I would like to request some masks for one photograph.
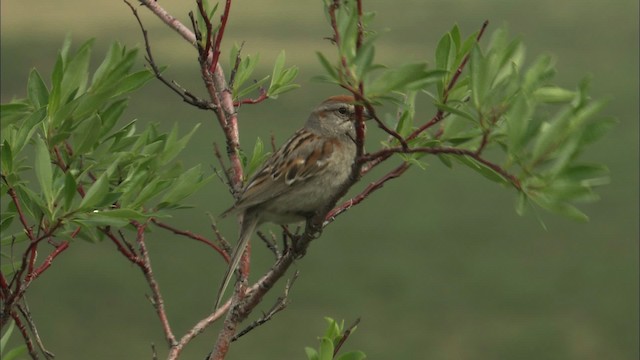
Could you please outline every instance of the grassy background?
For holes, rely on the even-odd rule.
[[[304,359],[303,346],[316,346],[316,337],[324,330],[323,316],[363,321],[346,348],[365,350],[371,359],[638,359],[638,2],[629,0],[606,2],[589,0],[365,1],[366,8],[378,12],[375,28],[384,33],[378,48],[378,60],[388,66],[432,57],[437,39],[456,22],[466,34],[476,30],[485,19],[491,20],[491,30],[503,24],[524,39],[530,59],[541,53],[552,53],[558,61],[558,84],[571,87],[587,74],[593,75],[593,95],[613,97],[607,113],[620,119],[619,125],[583,157],[609,165],[613,182],[600,190],[602,201],[583,207],[592,219],[586,225],[542,213],[549,230],[542,230],[533,214],[521,218],[513,211],[514,194],[460,167],[450,171],[435,162],[425,171],[413,169],[330,226],[296,267],[302,273],[291,294],[290,308],[233,346],[229,358]],[[139,271],[115,252],[112,243],[89,244],[77,241],[32,288],[28,300],[45,344],[61,359],[150,359],[150,343],[156,343],[162,359],[165,348],[160,326],[144,295],[148,291]],[[313,51],[332,51],[323,37],[329,35],[319,1],[235,1],[224,49],[233,42],[246,40],[245,53],[260,52],[262,65],[255,77],[263,77],[280,49],[286,49],[288,63],[299,65],[301,89],[264,104],[240,109],[243,145],[250,150],[256,136],[266,139],[272,131],[280,142],[302,123],[308,111],[327,95],[341,90],[307,80],[321,71]],[[26,78],[32,66],[49,75],[57,49],[68,32],[76,44],[96,36],[95,60],[114,39],[134,47],[141,44],[141,35],[127,7],[119,1],[69,1],[61,2],[2,1],[1,101],[24,95]],[[157,230],[148,238],[152,259],[176,334],[181,334],[209,311],[224,267],[220,259],[197,244]],[[198,122],[204,124],[184,154],[184,163],[216,166],[210,143],[221,139],[211,115],[184,105],[158,82],[153,82],[133,97],[127,117],[159,122],[167,129],[176,121],[184,132]],[[143,10],[158,62],[170,65],[168,76],[201,93],[195,52]],[[209,235],[207,212],[218,214],[232,202],[221,185],[215,182],[189,201],[195,208],[177,214],[171,221],[181,227]],[[217,329],[210,329],[187,348],[184,359],[201,359],[208,351]],[[254,277],[267,267],[272,256],[261,245],[254,249]],[[186,23],[189,1],[163,1],[163,5]],[[223,232],[232,240],[237,232],[233,220],[221,223]],[[420,116],[431,117],[428,104],[423,104]]]

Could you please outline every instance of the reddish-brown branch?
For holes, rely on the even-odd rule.
[[[198,10],[205,22],[205,27],[207,32],[205,38],[205,46],[201,51],[201,57],[204,53],[205,56],[210,53],[212,45],[213,27],[207,11],[205,8],[202,0],[195,0],[198,7]],[[194,31],[196,34],[196,38],[201,37],[201,34],[198,29],[195,23],[194,24]],[[200,47],[203,45],[201,43],[197,45]],[[196,22],[193,18],[192,22]],[[203,62],[202,58],[200,61]]]
[[[244,99],[237,101],[233,103],[235,107],[239,106],[243,104],[257,104],[262,102],[263,101],[268,99],[270,97],[267,95],[267,91],[263,88],[260,88],[260,93],[258,97],[253,99]]]
[[[35,279],[39,276],[50,267],[54,259],[69,247],[69,241],[64,241],[55,247],[54,251],[50,253],[40,266],[26,276],[26,281],[29,282]]]
[[[139,266],[143,266],[143,260],[139,258],[136,254],[126,248],[118,238],[113,234],[109,228],[97,228],[102,232],[116,245],[117,250],[121,253],[131,262]]]
[[[209,71],[214,72],[219,60],[220,52],[220,48],[229,17],[229,15],[231,4],[231,0],[226,0],[224,9],[223,14],[221,17],[221,21],[220,26],[217,32],[216,37],[214,44],[212,59]]]
[[[9,289],[9,287],[5,277],[4,278],[4,274],[0,272],[0,289],[4,290],[0,293],[3,297],[6,296],[5,291]]]
[[[360,193],[354,197],[331,210],[325,217],[324,226],[325,226],[334,221],[336,217],[358,204],[368,197],[373,192],[383,187],[384,184],[388,181],[396,178],[403,174],[410,166],[408,162],[403,162],[403,163],[376,181],[371,183]]]
[[[176,228],[172,226],[165,223],[161,222],[156,219],[151,219],[152,223],[159,227],[172,232],[175,234],[187,237],[205,244],[213,249],[221,255],[227,263],[230,261],[229,255],[222,249],[216,245],[208,239],[198,234],[196,234],[190,231],[182,230]]]
[[[227,152],[230,159],[232,175],[232,184],[237,192],[241,186],[242,180],[242,164],[237,150],[239,146],[239,136],[237,122],[237,118],[233,104],[232,95],[228,89],[222,68],[218,62],[211,76],[203,74],[208,90],[210,90],[208,83],[213,82],[213,88],[215,96],[212,100],[216,109],[219,120],[227,139]],[[141,4],[147,8],[162,21],[175,31],[182,37],[195,47],[198,48],[198,44],[195,33],[170,14],[161,6],[159,2],[152,0],[140,0]],[[213,57],[211,51],[206,57],[207,63],[212,63]],[[221,97],[220,99],[214,91],[219,88]],[[218,109],[221,105],[222,109]]]
[[[146,224],[141,224],[134,221],[132,223],[136,228],[136,239],[139,249],[141,261],[138,265],[141,269],[151,290],[152,296],[152,302],[163,328],[164,333],[168,344],[171,347],[177,343],[169,322],[164,306],[164,301],[160,291],[159,286],[154,276],[145,242],[145,234]]]
[[[46,359],[50,360],[55,358],[55,354],[54,354],[46,349],[31,315],[28,307],[26,303],[22,304],[17,304],[17,308],[22,316],[26,321],[29,328],[35,340],[35,342]]]
[[[396,147],[394,148],[387,148],[363,157],[364,160],[374,160],[379,157],[387,156],[390,154],[399,153],[403,153],[407,154],[412,153],[441,154],[449,154],[469,157],[493,170],[513,185],[516,189],[521,190],[521,185],[518,178],[500,166],[482,157],[472,150],[448,147],[421,147],[406,149]]]
[[[5,176],[2,174],[2,179],[8,187],[8,191],[7,192],[12,200],[16,208],[16,212],[26,234],[30,241],[34,241],[33,228],[29,225],[27,221],[20,202],[14,188],[9,184]]]
[[[68,170],[68,166],[65,163],[63,159],[59,149],[58,146],[54,146],[53,149],[54,149],[54,153],[56,157],[56,164],[61,168],[63,172],[66,172]]]
[[[186,333],[175,345],[171,347],[168,355],[167,360],[176,360],[184,348],[191,340],[200,334],[208,327],[223,316],[227,311],[231,302],[227,302],[226,304],[222,305],[215,311],[205,318],[201,320],[188,331]]]
[[[4,305],[6,306],[5,311],[10,311],[10,308],[21,298],[31,282],[35,259],[33,256],[40,242],[45,239],[50,237],[62,224],[61,220],[58,220],[54,225],[49,228],[46,232],[31,242],[23,254],[20,268],[18,269],[13,278],[10,286],[14,285],[13,295]],[[24,274],[28,267],[27,275],[23,278],[23,274]]]
[[[347,340],[352,333],[353,331],[360,322],[360,318],[358,318],[349,328],[344,331],[340,339],[336,345],[334,350],[333,357],[335,358],[339,351],[343,345]]]
[[[181,97],[183,101],[201,109],[208,110],[212,110],[214,105],[209,102],[201,99],[182,87],[174,81],[170,81],[163,76],[160,69],[154,59],[151,49],[150,42],[148,36],[148,32],[144,26],[135,7],[126,0],[122,0],[128,5],[137,21],[141,30],[145,44],[146,55],[145,59],[151,68],[156,78],[162,82],[166,86]]]
[[[331,39],[337,46],[340,58],[341,67],[338,73],[340,80],[344,80],[345,78],[350,82],[349,80],[352,79],[352,75],[350,71],[348,66],[346,57],[342,54],[341,45],[341,36],[339,32],[337,23],[336,14],[337,9],[340,7],[340,0],[333,0],[332,4],[329,6],[328,10],[330,19],[330,23],[334,34]]]
[[[26,327],[23,323],[17,312],[11,311],[10,315],[13,319],[23,338],[26,345],[27,345],[27,349],[30,355],[34,359],[38,359],[38,355],[36,351],[31,338]]]

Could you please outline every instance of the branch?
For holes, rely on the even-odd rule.
[[[25,232],[30,241],[34,241],[34,238],[32,226],[29,225],[23,212],[21,204],[18,198],[14,188],[9,184],[7,178],[2,174],[2,180],[4,181],[8,188],[7,192],[15,205],[17,214]]]
[[[341,337],[339,341],[336,345],[334,349],[333,357],[335,358],[338,353],[340,349],[349,337],[360,322],[360,318],[358,318],[349,328],[345,330]]]
[[[50,351],[46,349],[40,337],[35,323],[32,318],[28,307],[25,300],[24,305],[17,305],[18,310],[19,310],[26,321],[30,329],[41,352],[44,354],[45,358],[49,360],[55,358],[55,355]]]
[[[201,320],[188,331],[175,345],[171,347],[167,360],[176,360],[185,346],[198,335],[202,333],[205,329],[219,319],[226,313],[230,306],[230,302],[225,303],[227,304],[222,305],[215,311],[205,318]]]
[[[144,26],[135,7],[127,0],[122,0],[128,5],[136,19],[139,25],[143,35],[147,55],[146,55],[145,59],[151,68],[156,78],[177,94],[186,102],[201,109],[207,110],[211,110],[215,109],[214,105],[210,102],[199,98],[189,91],[180,86],[177,82],[167,80],[162,74],[154,59],[151,48],[148,36],[148,32]]]
[[[38,359],[38,355],[33,345],[33,342],[25,326],[22,322],[19,316],[15,311],[11,311],[10,314],[24,339],[26,345],[29,353],[33,359]]]
[[[69,241],[62,241],[59,245],[55,245],[55,250],[47,256],[47,257],[39,267],[35,269],[32,273],[28,274],[25,281],[29,282],[40,276],[43,272],[49,268],[55,258],[59,255],[69,247]]]
[[[289,303],[288,298],[289,293],[290,289],[295,281],[299,277],[299,273],[297,270],[291,280],[289,280],[285,286],[282,296],[278,297],[275,303],[270,310],[259,319],[255,321],[248,326],[237,334],[231,339],[231,342],[234,342],[254,329],[272,319],[273,316],[279,312],[285,309]]]
[[[464,149],[448,147],[419,147],[407,149],[403,149],[399,147],[395,147],[393,148],[387,148],[372,154],[366,155],[362,158],[366,160],[373,160],[379,157],[384,157],[390,154],[397,153],[401,153],[405,154],[414,153],[439,154],[450,154],[470,157],[482,164],[490,168],[512,184],[517,190],[522,190],[520,182],[518,178],[500,166],[483,158],[475,151]]]
[[[146,224],[141,224],[134,221],[132,224],[136,227],[137,233],[136,238],[140,251],[142,262],[138,264],[142,271],[152,292],[152,303],[161,322],[167,343],[171,347],[177,343],[168,320],[164,306],[164,301],[160,291],[159,286],[154,276],[152,269],[150,260],[146,246],[144,234],[145,234]]]
[[[228,21],[231,4],[231,0],[226,0],[224,9],[223,14],[221,17],[221,23],[219,29],[218,29],[216,38],[214,44],[213,57],[209,71],[213,72],[218,64],[219,57],[220,53],[220,47],[226,26]],[[199,6],[200,6],[202,0],[198,0]],[[205,17],[206,20],[206,14]]]
[[[376,181],[371,183],[359,194],[331,210],[325,217],[323,224],[323,227],[325,227],[335,220],[337,217],[351,208],[364,200],[373,192],[382,188],[387,181],[397,178],[410,168],[410,164],[404,161],[403,163]]]
[[[182,230],[176,228],[164,223],[154,218],[150,220],[154,224],[159,227],[172,232],[175,234],[183,236],[203,243],[212,248],[217,252],[224,258],[225,262],[229,263],[230,259],[228,253],[203,236],[196,234],[190,231]]]
[[[138,257],[133,251],[129,250],[123,246],[121,242],[117,238],[111,231],[109,227],[103,228],[98,227],[98,229],[106,235],[116,246],[119,252],[123,254],[129,261],[139,266],[143,265],[142,264],[143,260]]]

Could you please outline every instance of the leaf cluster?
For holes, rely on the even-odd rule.
[[[315,79],[332,83],[354,92],[371,104],[389,104],[393,110],[379,117],[395,134],[382,143],[382,149],[393,149],[404,161],[426,168],[425,154],[434,154],[449,168],[455,163],[472,169],[491,181],[516,188],[519,194],[517,210],[521,214],[529,203],[533,203],[547,210],[581,220],[587,217],[574,204],[597,200],[593,187],[607,183],[607,170],[604,165],[579,161],[580,156],[588,146],[605,134],[614,123],[613,119],[596,115],[604,108],[606,101],[592,100],[588,94],[588,80],[584,80],[573,90],[554,85],[555,68],[551,56],[541,56],[529,64],[525,64],[525,47],[520,39],[511,39],[504,28],[495,31],[486,49],[479,42],[485,28],[465,38],[457,25],[441,37],[436,48],[432,69],[426,61],[389,68],[375,62],[375,44],[378,35],[367,27],[374,17],[371,13],[358,14],[355,2],[337,2],[325,0],[324,4],[335,34],[337,55],[333,60],[321,53],[316,53],[325,73]],[[434,115],[416,113],[416,105],[422,97],[432,102],[438,111]],[[401,144],[403,151],[395,151]]]
[[[328,325],[324,335],[319,338],[320,343],[317,349],[306,347],[305,350],[308,360],[330,360],[334,359],[339,360],[361,360],[366,358],[366,355],[360,351],[354,351],[345,353],[339,356],[334,356],[335,349],[338,348],[345,339],[345,333],[344,320],[339,323],[332,318],[326,317],[325,320],[327,321]],[[349,329],[351,333],[355,331],[356,327]]]
[[[593,187],[607,183],[607,170],[605,165],[581,162],[579,156],[589,145],[606,133],[614,123],[613,119],[596,115],[604,108],[606,101],[591,99],[588,94],[588,80],[584,80],[574,89],[567,89],[553,84],[555,69],[551,56],[540,56],[530,64],[525,65],[525,48],[521,40],[509,38],[505,29],[499,29],[493,34],[487,49],[483,50],[478,44],[468,41],[461,43],[455,26],[452,31],[441,38],[436,51],[436,63],[450,74],[454,74],[460,55],[458,48],[470,53],[468,73],[446,94],[444,90],[449,79],[445,77],[438,85],[434,103],[445,115],[439,141],[443,144],[471,150],[490,148],[492,161],[517,178],[520,186],[518,210],[521,214],[530,200],[544,209],[580,220],[586,220],[586,216],[572,204],[580,202],[597,200]],[[481,166],[471,158],[456,158],[496,182],[507,183],[504,178]]]
[[[93,41],[84,42],[75,52],[70,52],[71,42],[67,37],[59,53],[48,86],[36,68],[30,72],[27,84],[27,97],[1,105],[2,147],[2,182],[0,186],[2,193],[15,192],[21,208],[19,212],[14,201],[3,200],[2,221],[2,245],[27,239],[24,231],[6,232],[21,212],[29,224],[38,225],[38,229],[56,229],[58,238],[69,237],[80,228],[79,237],[89,240],[101,239],[100,227],[124,228],[132,221],[144,221],[152,216],[164,216],[167,210],[183,207],[181,201],[195,191],[207,181],[200,166],[185,169],[175,160],[199,126],[194,127],[187,135],[179,136],[177,126],[165,134],[152,124],[139,131],[135,119],[123,124],[121,119],[128,102],[126,96],[153,78],[154,74],[146,70],[132,71],[136,61],[137,51],[128,49],[117,43],[113,44],[96,70],[90,75],[89,66]]]

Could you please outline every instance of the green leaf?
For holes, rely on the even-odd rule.
[[[370,36],[366,40],[357,51],[352,67],[355,68],[354,75],[355,73],[356,80],[363,80],[365,76],[372,68],[372,64],[375,53],[374,41],[376,40],[376,37]]]
[[[275,99],[278,95],[299,87],[299,85],[290,83],[294,80],[298,73],[298,68],[294,66],[284,69],[285,53],[283,49],[278,56],[275,62],[273,72],[271,79],[271,83],[267,92],[268,96]]]
[[[37,130],[37,126],[46,118],[47,110],[46,108],[40,108],[40,109],[32,113],[20,126],[12,144],[12,150],[15,157],[21,151],[33,135],[33,133]]]
[[[366,356],[363,352],[359,351],[352,351],[354,352],[349,352],[342,355],[337,358],[337,360],[362,360],[366,358]]]
[[[259,59],[259,53],[254,56],[247,56],[242,59],[237,69],[233,85],[234,91],[234,97],[239,97],[240,90],[242,86],[246,81],[250,79],[258,63]]]
[[[130,209],[121,208],[117,209],[102,211],[100,211],[99,214],[104,217],[123,219],[128,221],[133,220],[141,221],[145,221],[149,216],[137,211]]]
[[[0,231],[1,233],[5,233],[5,232],[12,223],[16,216],[16,212],[11,212],[4,210],[0,219]]]
[[[465,165],[474,170],[488,179],[494,182],[505,185],[510,185],[510,182],[505,179],[502,175],[486,165],[468,156],[460,155],[461,156],[456,155],[455,158],[460,162]]]
[[[450,62],[450,57],[452,53],[452,39],[450,33],[445,33],[439,41],[436,48],[436,55],[435,53],[436,61],[436,67],[440,69],[449,70]]]
[[[190,139],[200,126],[200,124],[196,124],[190,132],[179,140],[177,140],[177,131],[178,133],[177,122],[172,129],[164,145],[164,149],[163,149],[160,162],[163,164],[167,164],[177,156],[186,146]]]
[[[79,210],[89,210],[93,209],[103,202],[107,196],[109,191],[109,176],[106,171],[105,172],[98,177],[98,178],[87,191],[79,206]]]
[[[336,69],[322,53],[317,51],[316,54],[321,64],[331,79],[336,80],[338,80],[338,75]]]
[[[476,109],[482,109],[486,95],[486,93],[489,89],[491,79],[489,77],[487,62],[479,47],[476,45],[471,49],[470,64],[471,80],[472,100],[473,104]]]
[[[27,103],[20,100],[5,104],[0,104],[0,122],[2,131],[8,127],[8,126],[14,124],[19,121],[27,117],[32,112],[33,108]]]
[[[174,182],[171,188],[164,196],[161,201],[161,203],[172,204],[178,203],[178,202],[197,191],[202,186],[210,179],[208,178],[204,178],[201,169],[201,165],[197,165],[180,175]]]
[[[271,153],[267,152],[265,154],[263,141],[258,137],[254,146],[252,156],[248,162],[245,167],[245,174],[248,179],[258,168],[266,159]]]
[[[53,174],[50,153],[48,148],[43,139],[39,135],[36,139],[35,160],[35,172],[48,208],[52,210],[54,201],[53,192]]]
[[[453,107],[446,104],[440,103],[434,103],[435,106],[446,113],[449,113],[457,115],[462,118],[469,120],[474,123],[478,123],[478,120],[471,114],[459,108]]]
[[[461,41],[461,37],[460,30],[457,24],[454,24],[451,31],[450,32],[451,38],[455,47],[455,49],[460,49]]]
[[[119,42],[114,42],[109,49],[105,57],[102,62],[96,70],[93,75],[91,83],[92,88],[101,83],[110,70],[112,70],[116,63],[121,59],[123,50],[122,46]]]
[[[61,84],[61,98],[64,99],[70,94],[75,91],[82,94],[87,84],[89,72],[88,72],[91,49],[93,45],[94,39],[91,39],[81,45],[77,52],[64,68],[64,73]]]
[[[236,98],[242,98],[259,88],[269,79],[268,75],[263,78],[257,81],[254,81],[251,85],[246,87],[239,90],[236,96]]]
[[[286,92],[294,90],[300,87],[300,85],[298,84],[288,84],[290,85],[279,86],[274,90],[269,93],[270,97],[275,99],[277,96]]]
[[[368,88],[369,96],[377,96],[388,95],[389,92],[396,91],[404,92],[412,90],[419,90],[429,83],[437,81],[448,72],[441,70],[434,70],[426,71],[426,63],[418,63],[404,65],[396,69],[392,69],[384,72],[371,83]]]
[[[317,351],[313,348],[309,347],[305,347],[305,349],[304,349],[308,360],[317,360],[319,359],[319,355]]]
[[[274,65],[271,78],[272,80],[272,84],[280,80],[284,67],[285,59],[285,51],[281,50],[274,63]]]
[[[100,112],[100,118],[102,122],[99,133],[101,137],[105,136],[115,125],[127,107],[128,101],[127,99],[121,99],[121,100],[111,103],[104,111]]]
[[[117,87],[114,94],[110,97],[114,97],[128,94],[138,89],[155,77],[155,74],[149,70],[143,70],[128,75],[118,83]]]
[[[73,176],[69,170],[65,175],[65,181],[63,191],[63,196],[64,200],[63,204],[65,212],[70,210],[73,200],[76,195],[77,191],[77,185]]]
[[[3,175],[8,175],[13,173],[13,157],[10,145],[5,139],[1,147],[2,150],[0,155],[1,167]]]
[[[88,153],[99,144],[100,132],[99,130],[102,122],[98,114],[93,114],[91,117],[83,121],[81,125],[75,130],[73,135],[77,142],[73,152],[77,155],[82,155]]]
[[[32,69],[29,75],[27,90],[28,97],[30,101],[34,106],[37,109],[48,104],[49,92],[43,80],[40,75],[36,69]]]
[[[4,355],[2,357],[3,360],[10,360],[19,359],[23,357],[27,352],[27,346],[25,345],[22,345],[15,347],[8,352]]]
[[[519,191],[516,206],[516,213],[521,216],[525,215],[526,208],[528,204],[528,199],[527,194],[523,191]]]
[[[543,103],[563,103],[571,101],[576,95],[576,92],[554,86],[547,86],[536,89],[533,93],[533,95],[536,100]]]
[[[128,225],[130,221],[122,218],[105,215],[106,212],[104,212],[97,210],[88,213],[80,214],[75,218],[71,222],[89,227],[104,226],[110,226],[118,228],[122,228]]]
[[[5,332],[0,339],[0,354],[4,354],[3,353],[6,348],[6,345],[8,342],[14,329],[15,324],[14,321],[9,321],[9,325],[7,328]]]
[[[512,101],[512,104],[505,114],[507,130],[508,145],[509,153],[512,154],[518,154],[524,146],[527,140],[527,130],[528,130],[532,119],[534,108],[529,102],[526,96],[521,94]]]
[[[171,186],[174,183],[168,179],[160,179],[156,178],[149,182],[149,184],[146,184],[132,203],[131,207],[137,207],[142,206],[149,200],[158,195],[163,191]]]
[[[334,346],[333,341],[326,337],[322,337],[320,341],[320,343],[319,360],[332,360],[333,358]]]

